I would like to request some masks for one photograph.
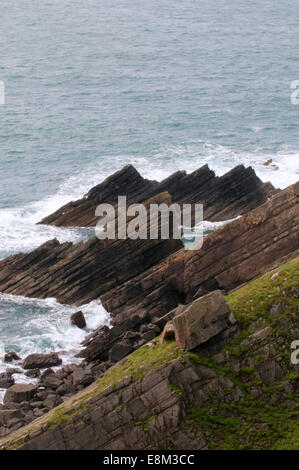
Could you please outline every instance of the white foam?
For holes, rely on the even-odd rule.
[[[18,363],[6,364],[3,361],[4,351],[10,349],[11,343],[22,359],[33,353],[46,353],[55,351],[58,352],[64,364],[72,362],[79,362],[82,360],[74,357],[76,353],[80,350],[80,344],[91,331],[100,326],[110,324],[110,317],[98,300],[95,300],[87,304],[77,307],[62,305],[52,298],[44,300],[38,299],[32,299],[20,296],[15,296],[7,294],[0,294],[0,314],[1,332],[0,369],[0,373],[4,371],[9,367],[18,367]],[[71,314],[80,309],[84,314],[87,325],[86,329],[80,329],[70,324],[70,318]],[[14,332],[9,334],[6,330],[9,326],[3,317],[9,308],[14,316]],[[22,374],[14,374],[16,382],[31,382],[33,381]],[[16,314],[21,311],[21,317]],[[1,400],[1,390],[0,392],[0,402]]]

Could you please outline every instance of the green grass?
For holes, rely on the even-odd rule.
[[[272,321],[274,316],[276,323],[280,317],[290,313],[298,312],[298,300],[291,296],[292,290],[299,287],[299,257],[283,265],[278,269],[255,280],[249,283],[240,289],[228,295],[226,300],[232,312],[234,313],[237,320],[243,327],[247,327],[255,321],[261,318],[265,318]],[[271,307],[274,303],[283,304],[283,311],[273,316],[270,312]]]
[[[228,449],[241,450],[286,449],[299,448],[298,444],[299,442],[298,412],[295,410],[288,411],[275,407],[264,401],[255,400],[250,403],[230,404],[221,403],[208,408],[193,408],[191,407],[187,409],[187,422],[194,432],[199,432],[206,440],[210,449],[230,450]]]

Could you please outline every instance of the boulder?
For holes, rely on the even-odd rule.
[[[15,383],[14,379],[10,373],[4,372],[5,373],[0,373],[0,388],[4,388],[5,389],[11,387]]]
[[[10,367],[6,369],[6,373],[10,375],[17,374],[22,374],[23,372],[24,371],[20,368],[14,368]]]
[[[21,359],[16,352],[12,351],[10,351],[6,353],[4,357],[4,362],[9,363],[16,360],[20,360]]]
[[[3,401],[5,405],[7,405],[11,403],[20,403],[25,401],[29,401],[32,399],[36,392],[37,388],[35,385],[31,384],[16,384],[12,386],[5,392],[4,399]]]
[[[86,321],[82,311],[78,311],[71,315],[71,324],[78,327],[78,328],[82,329],[86,327]]]
[[[21,419],[23,415],[22,414],[20,410],[16,409],[10,409],[8,410],[0,410],[0,426],[7,426],[13,418]]]
[[[40,375],[40,370],[38,369],[31,369],[29,370],[24,374],[28,377],[31,378],[38,378]]]
[[[26,357],[23,363],[24,370],[25,369],[42,369],[46,368],[61,365],[62,361],[56,353],[51,353],[49,354],[32,354]]]
[[[205,343],[226,329],[229,325],[228,318],[229,320],[230,311],[221,292],[218,290],[209,294],[194,301],[184,312],[173,319],[173,323],[177,345],[182,349],[188,350],[192,350]]]
[[[94,380],[90,370],[86,370],[82,368],[79,367],[75,369],[73,373],[73,384],[76,386],[85,386],[83,387],[90,385],[93,381]]]
[[[53,374],[48,374],[47,376],[43,378],[42,383],[43,384],[45,388],[57,389],[63,383],[61,379],[58,377],[57,377],[55,373],[51,373]]]

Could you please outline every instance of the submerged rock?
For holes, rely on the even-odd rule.
[[[71,315],[71,324],[78,327],[78,328],[82,329],[86,327],[86,321],[84,315],[82,311],[78,311]]]

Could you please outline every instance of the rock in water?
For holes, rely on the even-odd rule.
[[[9,363],[16,360],[20,360],[21,359],[18,355],[18,354],[13,351],[10,351],[6,353],[4,357],[4,362]]]
[[[172,320],[174,327],[177,345],[182,349],[191,350],[205,343],[223,331],[229,326],[228,321],[230,311],[228,306],[225,301],[224,297],[219,290],[218,290],[196,300],[181,314],[177,316]]]
[[[82,329],[86,327],[86,321],[82,311],[79,311],[71,315],[71,324],[78,327],[78,328]]]
[[[56,353],[51,353],[49,354],[32,354],[26,357],[23,363],[24,370],[25,369],[42,369],[46,368],[61,365],[62,361]]]

